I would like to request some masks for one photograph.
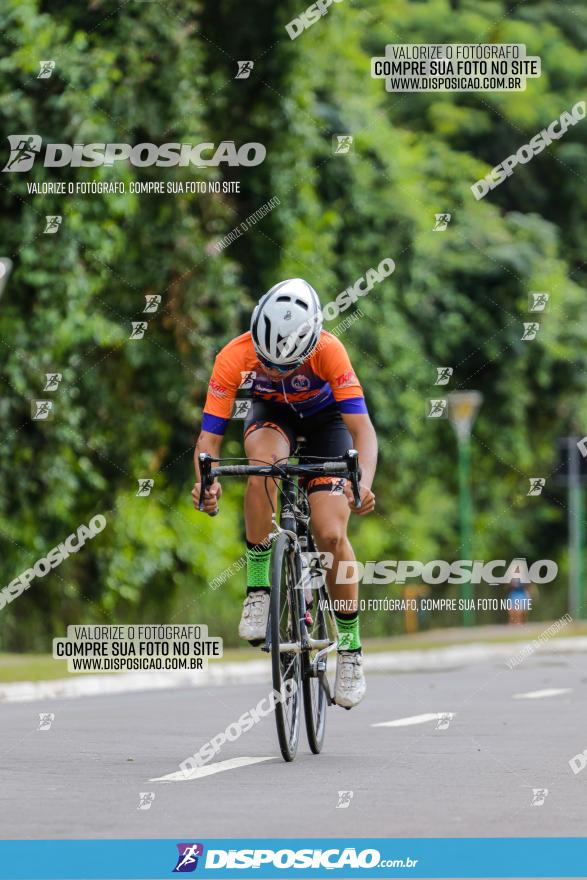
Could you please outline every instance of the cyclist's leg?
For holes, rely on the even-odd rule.
[[[260,402],[255,402],[245,423],[244,446],[250,464],[270,464],[280,461],[287,461],[295,442],[295,432],[285,417],[273,406]],[[277,486],[273,480],[262,477],[249,477],[245,494],[245,519],[247,542],[258,544],[263,542],[271,530],[272,505],[276,509],[277,495]]]
[[[247,547],[246,556],[247,566],[247,594],[239,627],[239,635],[254,644],[258,644],[264,640],[269,611],[270,569],[271,549],[266,540],[271,530],[271,515],[277,504],[277,488],[274,481],[259,477],[250,477],[247,483],[244,506]],[[272,408],[261,402],[255,402],[245,423],[245,451],[251,464],[262,464],[271,463],[288,458],[291,446],[291,438],[287,428],[281,426]]]
[[[307,489],[310,503],[312,532],[319,550],[333,555],[333,564],[327,572],[327,583],[336,613],[356,615],[358,607],[358,583],[353,574],[353,566],[344,563],[354,563],[356,558],[347,535],[347,528],[350,512],[346,498],[343,493],[345,479],[334,477],[318,477],[308,480]],[[308,456],[339,457],[352,447],[352,439],[337,407],[330,406],[308,420],[306,427],[306,438],[305,451]],[[337,573],[340,569],[341,580],[350,582],[337,583]]]
[[[355,568],[347,563],[355,562],[355,555],[346,533],[350,512],[346,497],[310,487],[309,492],[311,512],[312,532],[319,550],[333,554],[333,566],[327,574],[327,581],[334,608],[334,614],[339,632],[337,665],[334,695],[336,703],[348,709],[359,704],[366,692],[359,626],[358,595],[358,585]]]
[[[309,497],[311,513],[312,532],[318,549],[322,552],[332,554],[332,565],[327,569],[326,578],[329,591],[336,613],[351,614],[358,610],[358,584],[353,566],[345,564],[354,562],[356,558],[351,544],[347,536],[347,528],[350,512],[345,495],[329,493],[338,489],[336,482],[332,484],[321,484],[309,487]],[[343,583],[338,583],[338,574]],[[324,490],[320,491],[320,486],[324,486]]]
[[[355,561],[355,555],[347,536],[347,528],[350,512],[346,498],[343,494],[344,480],[330,477],[321,477],[309,480],[307,488],[310,502],[312,531],[319,550],[333,554],[333,564],[327,575],[327,581],[334,608],[334,613],[339,633],[339,639],[335,693],[335,702],[347,708],[357,705],[364,696],[366,688],[363,672],[358,609],[358,587],[356,572],[352,565]],[[352,445],[352,439],[337,407],[329,407],[310,420],[310,424],[306,426],[306,455],[333,457],[343,455]]]

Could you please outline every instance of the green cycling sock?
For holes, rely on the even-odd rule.
[[[247,576],[247,594],[255,590],[263,590],[268,592],[270,589],[270,573],[271,547],[267,548],[265,544],[252,544],[247,542],[246,558]]]
[[[361,642],[359,628],[359,620],[358,611],[353,614],[334,614],[339,634],[338,647],[339,651],[344,650],[357,651],[361,649]]]

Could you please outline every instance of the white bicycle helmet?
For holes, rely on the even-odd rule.
[[[254,347],[261,362],[270,367],[284,371],[301,365],[309,356],[318,343],[322,327],[322,313],[318,297],[314,289],[303,279],[296,278],[283,281],[273,286],[259,301],[253,312],[251,320],[251,331]]]

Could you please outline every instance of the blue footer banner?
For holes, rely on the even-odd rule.
[[[423,878],[545,878],[587,877],[587,838],[471,838],[439,839],[404,838],[306,839],[185,839],[179,840],[42,840],[0,841],[0,880],[158,880],[184,874],[223,878],[329,877],[334,878],[359,877],[380,879],[400,877]]]

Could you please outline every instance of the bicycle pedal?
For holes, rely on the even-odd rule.
[[[306,626],[310,626],[309,627],[313,625],[313,618],[311,612],[307,609],[304,616]]]

